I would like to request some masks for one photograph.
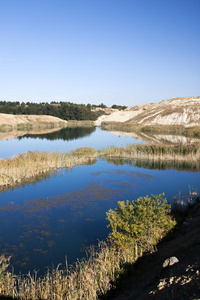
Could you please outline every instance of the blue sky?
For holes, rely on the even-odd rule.
[[[200,96],[200,0],[0,0],[0,100],[41,102],[60,101],[68,101],[78,103],[103,103],[109,106],[116,104],[131,106],[151,102],[156,102],[178,96]]]

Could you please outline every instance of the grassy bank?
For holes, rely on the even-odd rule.
[[[1,124],[0,127],[0,132],[8,132],[16,130],[21,131],[31,131],[39,129],[51,129],[56,128],[60,129],[68,127],[68,128],[75,127],[94,127],[94,121],[88,120],[76,121],[78,120],[70,120],[67,122],[61,122],[63,121],[57,122],[41,122],[43,121],[36,123],[31,123],[27,122],[15,124],[16,125],[10,124]]]
[[[48,122],[42,121],[44,122],[32,123],[28,122],[20,123],[14,125],[8,124],[4,124],[0,125],[0,132],[9,132],[14,130],[23,131],[30,131],[38,129],[51,129],[56,128],[60,129],[66,127],[67,125],[65,124],[68,124],[61,121],[59,122]]]
[[[76,262],[73,266],[67,266],[62,270],[58,267],[52,271],[48,270],[46,274],[42,277],[37,278],[37,271],[32,275],[15,275],[9,269],[10,261],[10,257],[0,256],[0,295],[9,296],[18,299],[69,299],[67,300],[89,299],[94,300],[105,294],[113,287],[114,283],[118,277],[124,274],[127,263],[133,264],[140,257],[145,253],[154,251],[157,242],[161,240],[175,224],[170,214],[170,206],[166,204],[166,199],[162,199],[163,194],[156,196],[152,196],[152,199],[147,196],[131,202],[118,202],[119,209],[111,210],[107,213],[107,218],[112,228],[112,234],[109,235],[110,244],[101,241],[96,248],[92,247],[88,250],[88,259]],[[115,223],[117,215],[119,219],[123,218],[123,222],[126,226],[125,231],[120,228],[120,222],[117,227]],[[136,225],[130,224],[129,218],[134,221]]]
[[[106,122],[102,124],[102,128],[105,130],[114,131],[135,132],[144,132],[155,133],[178,134],[183,134],[185,127],[180,125],[181,126],[165,125],[150,125],[136,124],[132,124],[127,121],[128,122]]]
[[[68,152],[28,152],[24,154],[17,154],[14,158],[0,159],[0,187],[13,187],[17,185],[29,182],[34,181],[36,177],[43,175],[48,174],[52,171],[62,168],[70,168],[76,165],[80,165],[90,163],[96,159],[97,155],[97,150],[92,148],[84,147],[86,148],[81,148]]]
[[[125,148],[121,147],[108,147],[110,148],[100,150],[100,156],[107,158],[120,158],[133,159],[142,160],[163,161],[173,161],[196,162],[200,162],[200,148],[199,144],[191,144],[183,145],[181,144],[173,146],[146,145],[138,144],[132,144],[134,145],[129,145]]]
[[[82,121],[74,120],[68,120],[67,127],[94,127],[95,125],[94,126],[94,121],[88,120],[80,120]]]
[[[151,133],[158,134],[174,134],[183,135],[187,137],[200,137],[200,126],[189,127],[185,127],[181,125],[177,126],[171,125],[142,125],[130,124],[127,122],[122,123],[120,122],[106,122],[102,124],[102,128],[105,130],[114,131],[135,132]]]

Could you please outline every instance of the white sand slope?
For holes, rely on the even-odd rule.
[[[158,103],[152,103],[144,105],[139,105],[130,107],[123,111],[118,111],[113,113],[108,116],[102,116],[97,120],[96,125],[99,125],[103,122],[125,122],[131,124],[154,125],[182,125],[186,127],[196,126],[200,126],[200,97],[189,97],[185,98],[173,98],[169,100],[165,100]]]

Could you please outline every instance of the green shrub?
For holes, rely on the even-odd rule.
[[[123,248],[127,250],[135,249],[140,250],[140,253],[148,251],[154,251],[155,246],[161,238],[165,236],[167,232],[175,226],[175,222],[170,215],[170,205],[168,205],[163,193],[159,195],[152,195],[152,198],[148,196],[143,198],[141,197],[134,201],[130,202],[127,200],[126,202],[122,201],[118,201],[119,208],[111,209],[107,212],[107,219],[109,222],[108,228],[109,226],[112,230],[108,237],[108,238],[112,245],[118,248]]]

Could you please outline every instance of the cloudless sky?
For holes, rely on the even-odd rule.
[[[105,104],[109,106],[116,104],[131,106],[151,102],[156,102],[178,96],[200,96],[200,0],[0,0],[0,100],[32,102],[68,101],[78,103]]]

